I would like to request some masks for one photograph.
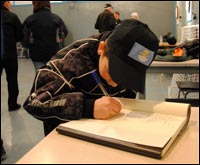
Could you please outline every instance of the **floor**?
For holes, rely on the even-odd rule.
[[[18,111],[8,112],[7,101],[7,84],[5,75],[4,71],[1,77],[1,136],[4,142],[4,146],[7,153],[7,159],[1,162],[1,164],[13,164],[17,162],[21,157],[33,147],[43,138],[44,138],[42,122],[34,118],[30,115],[22,108]],[[168,87],[171,81],[172,75],[168,74],[147,74],[147,78],[146,83],[147,87],[146,94],[146,99],[155,100],[164,100],[168,95]],[[31,60],[28,58],[19,57],[19,72],[18,76],[19,86],[19,93],[18,102],[22,105],[29,94],[31,88],[35,73]]]

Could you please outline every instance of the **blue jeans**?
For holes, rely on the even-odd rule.
[[[47,62],[44,62],[32,61],[35,69],[35,72],[40,68],[46,65]]]

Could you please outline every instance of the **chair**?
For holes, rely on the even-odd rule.
[[[19,41],[16,46],[17,48],[18,57],[24,57],[29,58],[29,49],[23,47],[21,43]]]
[[[188,94],[192,92],[199,92],[199,82],[182,81],[178,81],[176,82],[179,89],[178,98],[180,98],[180,94],[182,93],[184,97],[184,99],[186,99]]]
[[[165,101],[170,102],[186,103],[191,104],[191,106],[195,107],[199,107],[199,98],[187,98],[188,94],[192,92],[199,92],[199,82],[183,81],[178,81],[176,82],[179,89],[178,96],[178,98],[166,98]],[[184,98],[182,98],[180,97],[181,93],[183,94]]]

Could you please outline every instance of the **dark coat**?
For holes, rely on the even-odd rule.
[[[23,47],[29,48],[30,53],[30,57],[33,61],[44,62],[49,61],[52,56],[56,54],[56,52],[60,49],[59,44],[59,40],[60,38],[64,39],[67,35],[68,31],[64,23],[61,18],[57,15],[51,12],[50,9],[46,8],[42,8],[40,9],[39,9],[33,14],[27,18],[26,19],[23,24],[24,38],[22,43]]]
[[[16,14],[9,11],[3,6],[1,6],[1,14],[3,30],[4,40],[4,58],[6,59],[13,60],[17,60],[17,54],[16,43],[21,41],[23,37],[22,26],[22,25],[17,15]]]
[[[82,40],[77,41],[65,48],[60,51],[49,61],[45,67],[38,70],[30,93],[24,104],[24,107],[26,111],[38,119],[42,120],[55,118],[61,121],[65,121],[87,117],[85,118],[93,118],[93,111],[94,101],[104,95],[98,86],[95,80],[90,73],[96,71],[99,75],[98,68],[99,55],[97,55],[97,50],[99,43],[98,39],[91,38],[87,38]],[[114,88],[110,86],[102,79],[103,85],[111,97],[124,97],[135,98],[136,94],[135,91],[126,90],[118,86]]]

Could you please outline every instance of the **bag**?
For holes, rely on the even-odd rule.
[[[198,58],[199,60],[199,39],[195,39],[191,41],[188,41],[184,42],[183,47],[186,48],[187,52],[188,55],[193,57],[194,58]]]
[[[191,41],[186,41],[182,44],[178,46],[180,47],[165,49],[159,49],[155,58],[155,61],[173,61],[177,62],[180,61],[184,61],[194,59],[194,58],[199,59],[199,39],[195,39]]]
[[[172,62],[176,62],[190,60],[194,58],[192,56],[188,56],[187,54],[187,50],[185,48],[177,47],[175,48],[171,48],[166,50],[166,54],[165,55],[161,55],[157,54],[155,58],[155,61],[161,61]]]

